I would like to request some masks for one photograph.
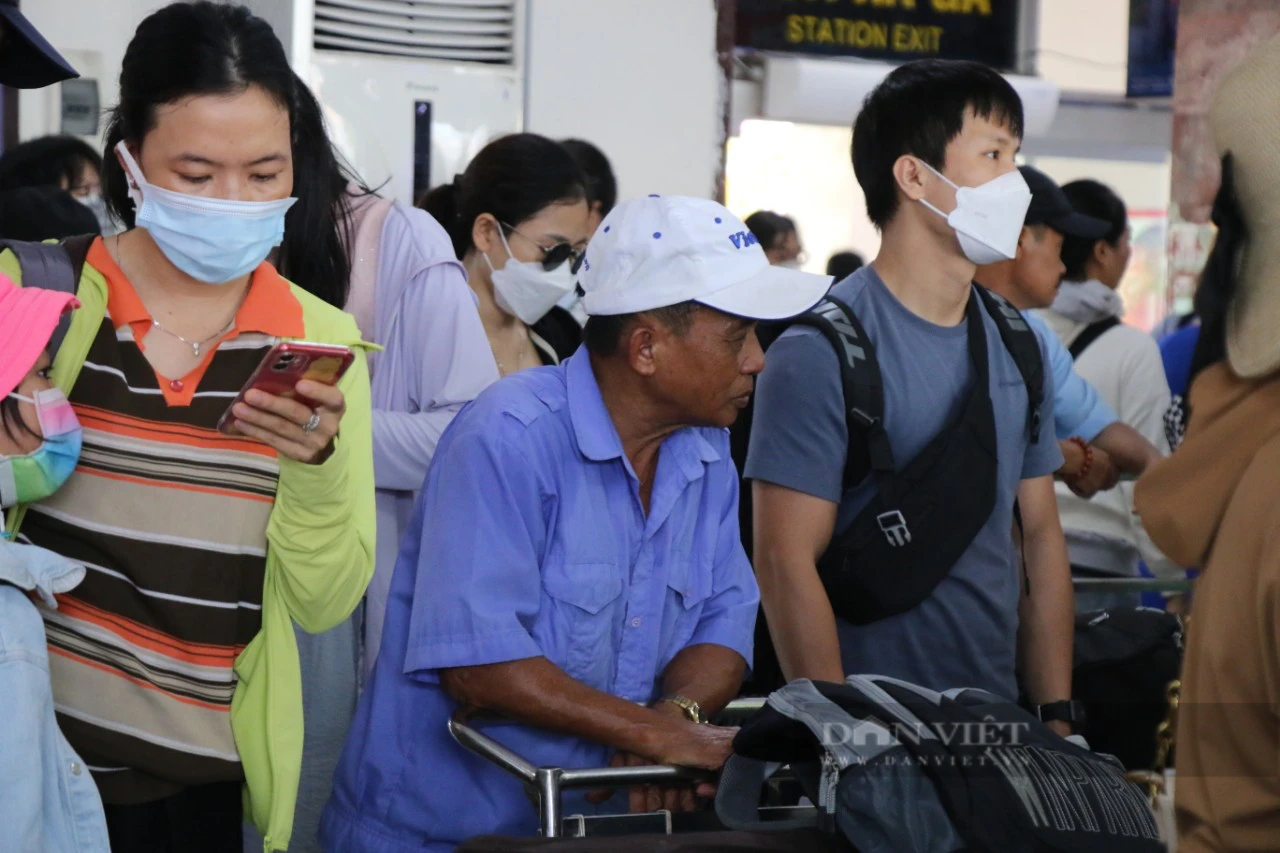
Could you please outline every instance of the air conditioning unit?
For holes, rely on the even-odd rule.
[[[427,187],[449,182],[491,138],[523,129],[525,14],[528,0],[290,0],[247,0],[247,5],[269,20],[288,49],[296,72],[311,85],[320,100],[336,145],[365,181],[386,196],[410,203]]]
[[[896,67],[888,63],[778,56],[766,56],[761,118],[802,123],[850,126],[861,108],[865,97]],[[1019,75],[1004,75],[1022,99],[1025,118],[1025,137],[1035,137],[1047,134],[1057,111],[1060,93],[1056,85],[1045,79]]]

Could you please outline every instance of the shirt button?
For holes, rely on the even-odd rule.
[[[184,383],[179,379],[175,379],[170,382],[170,389],[174,392],[181,392],[184,387]]]
[[[630,624],[634,628],[638,628],[642,625],[642,620],[638,617],[632,619]]]
[[[81,765],[75,762],[72,762],[69,769],[72,774],[76,776],[80,776],[82,772]]]

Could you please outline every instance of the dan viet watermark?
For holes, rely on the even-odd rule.
[[[1005,745],[1015,746],[1025,742],[1027,733],[1031,730],[1031,724],[1026,722],[996,722],[992,721],[941,723],[932,724],[895,722],[887,724],[866,720],[849,723],[835,721],[822,723],[821,743],[825,746],[885,747],[909,743],[915,746],[927,741],[946,746],[979,747]]]

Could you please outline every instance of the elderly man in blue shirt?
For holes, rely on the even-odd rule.
[[[537,815],[519,782],[453,742],[445,724],[459,706],[491,710],[510,721],[486,732],[536,765],[572,768],[627,762],[674,764],[716,771],[729,756],[734,730],[698,724],[736,695],[750,657],[759,593],[738,533],[738,474],[731,460],[726,429],[747,403],[764,360],[753,321],[790,317],[815,305],[831,280],[772,266],[742,221],[713,201],[653,196],[620,205],[604,220],[588,249],[580,274],[588,320],[584,347],[562,365],[519,373],[492,386],[458,416],[442,438],[394,573],[381,652],[344,752],[321,828],[326,849],[348,853],[445,851],[480,833],[534,834]],[[692,807],[693,791],[632,792],[631,808]],[[565,795],[567,811],[591,808],[578,796]]]

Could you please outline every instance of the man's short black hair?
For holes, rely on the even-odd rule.
[[[941,172],[948,144],[961,133],[968,110],[980,118],[1004,124],[1019,139],[1023,136],[1024,120],[1021,99],[1007,80],[988,66],[968,61],[930,59],[908,63],[895,69],[867,97],[853,127],[852,159],[856,177],[865,195],[868,216],[882,232],[897,212],[898,199],[893,167],[899,158],[910,153]]]
[[[583,340],[589,352],[599,357],[610,357],[616,353],[624,334],[641,313],[652,315],[668,329],[678,336],[686,335],[693,324],[694,318],[701,306],[695,300],[642,312],[613,315],[590,315],[583,331]]]
[[[1061,189],[1077,212],[1108,222],[1110,230],[1101,238],[1113,247],[1117,246],[1128,227],[1127,208],[1124,201],[1111,188],[1096,180],[1084,179],[1065,184]],[[1066,271],[1065,279],[1069,281],[1084,281],[1087,277],[1086,267],[1098,240],[1089,240],[1065,235],[1061,255]]]
[[[589,202],[600,204],[600,216],[605,216],[613,209],[617,202],[618,192],[616,178],[609,159],[598,147],[589,142],[578,139],[567,139],[561,143],[575,159],[587,178],[587,193]]]

